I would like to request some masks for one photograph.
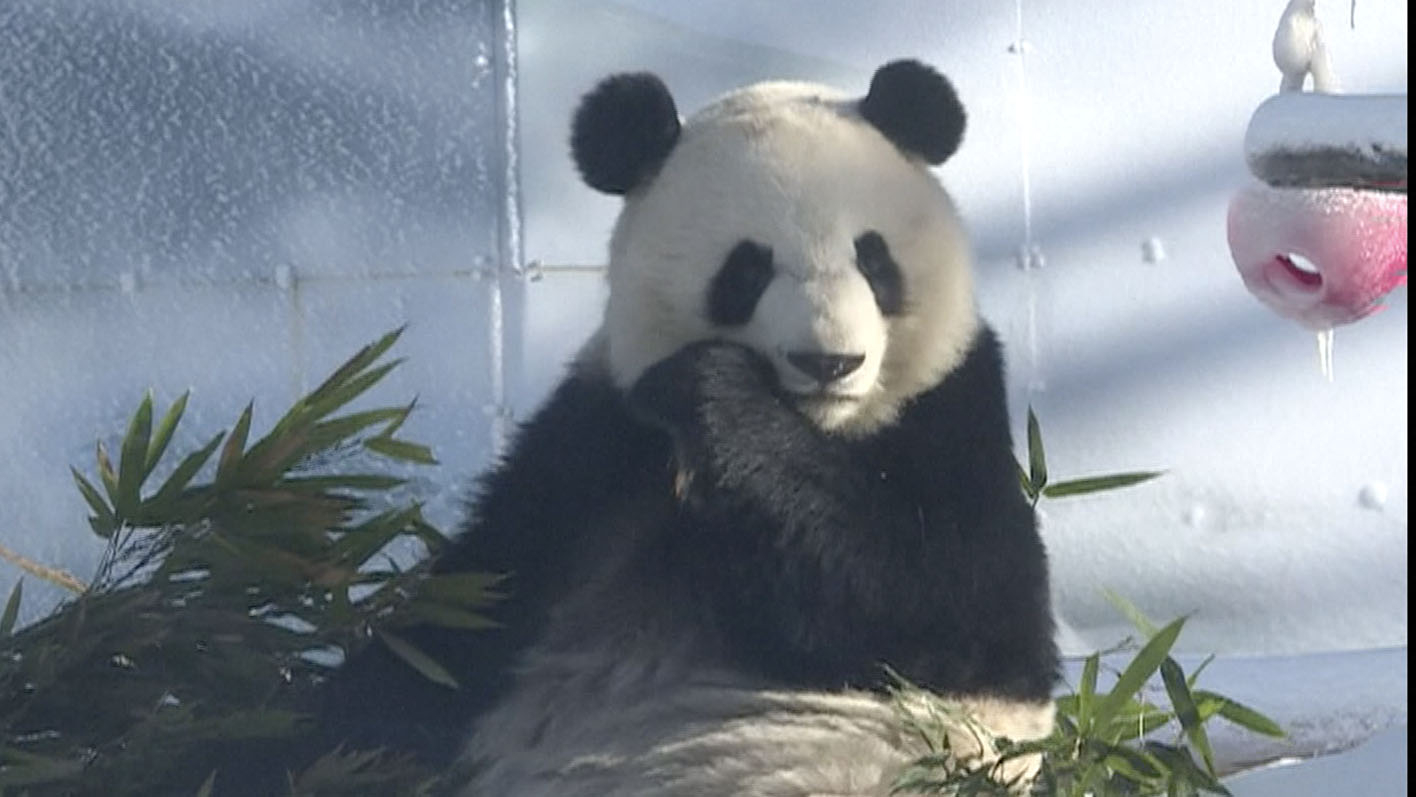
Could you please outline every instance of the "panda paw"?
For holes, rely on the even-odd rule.
[[[749,401],[757,404],[772,399],[776,381],[771,363],[752,349],[737,344],[718,341],[707,341],[691,344],[647,369],[630,389],[628,399],[631,410],[643,420],[679,435],[692,434],[701,430],[712,414]]]

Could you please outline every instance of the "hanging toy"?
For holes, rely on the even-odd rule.
[[[1325,374],[1331,379],[1331,330],[1338,325],[1352,323],[1378,310],[1385,295],[1406,282],[1406,95],[1335,95],[1337,85],[1314,11],[1315,0],[1289,0],[1272,42],[1274,58],[1283,76],[1279,93],[1262,103],[1251,118],[1245,139],[1246,162],[1255,179],[1232,198],[1228,215],[1228,241],[1233,258],[1247,289],[1270,309],[1318,333]],[[1306,77],[1312,76],[1315,93],[1302,92]]]

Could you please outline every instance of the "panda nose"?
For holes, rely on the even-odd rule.
[[[866,357],[862,354],[841,354],[795,351],[786,353],[786,359],[796,368],[818,382],[824,385],[838,380],[853,372],[863,364]]]

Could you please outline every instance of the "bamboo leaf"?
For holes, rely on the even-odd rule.
[[[352,437],[370,426],[394,420],[403,412],[402,408],[387,408],[349,414],[313,426],[310,435],[313,443],[323,448]]]
[[[391,371],[404,361],[400,358],[373,369],[339,385],[317,400],[309,402],[308,410],[315,419],[326,417],[358,397],[378,383]]]
[[[1036,502],[1040,495],[1034,490],[1029,475],[1018,460],[1015,457],[1014,464],[1021,488],[1030,502]]]
[[[400,327],[382,336],[378,341],[364,347],[338,368],[318,387],[301,402],[308,407],[317,404],[326,399],[355,375],[362,371],[374,362],[394,344],[406,327]]]
[[[82,594],[88,589],[85,584],[66,571],[48,566],[32,560],[0,544],[0,557],[14,564],[30,574],[66,589],[77,594]]]
[[[1091,727],[1092,711],[1099,665],[1100,653],[1094,653],[1086,658],[1077,694],[1077,704],[1076,713],[1077,723],[1082,732],[1086,733]]]
[[[221,483],[231,480],[241,460],[241,456],[245,449],[250,426],[253,407],[253,402],[247,404],[231,433],[227,439],[218,462],[216,478],[217,483]]]
[[[105,446],[100,440],[96,445],[96,458],[100,479],[108,496],[110,504],[116,508],[119,503],[118,497],[120,493],[118,475],[114,468]]]
[[[0,767],[0,789],[42,785],[70,779],[79,775],[85,767],[85,762],[78,760],[64,760],[25,752],[6,746],[3,750],[4,767]]]
[[[1029,480],[1033,494],[1046,494],[1043,488],[1047,485],[1048,475],[1044,448],[1040,430],[1040,425],[1032,408],[1029,406],[1027,421],[1027,441],[1029,457]]]
[[[466,630],[487,630],[503,627],[500,623],[479,614],[455,607],[422,601],[414,601],[403,607],[394,619],[401,623],[419,623]]]
[[[129,423],[121,448],[118,476],[118,496],[114,504],[119,515],[130,517],[135,514],[140,502],[140,488],[146,472],[146,457],[150,442],[152,418],[152,397],[150,391],[144,397]]]
[[[1154,636],[1160,629],[1142,611],[1126,598],[1108,588],[1103,588],[1103,594],[1107,601],[1132,623],[1141,633],[1148,637]]]
[[[349,514],[361,505],[359,499],[346,495],[268,488],[238,489],[226,493],[213,516],[249,536],[284,542],[294,545],[313,540],[315,549],[323,549],[325,545],[325,531],[341,528],[349,520]]]
[[[1193,697],[1186,681],[1183,671],[1173,658],[1167,657],[1160,667],[1163,682],[1177,717],[1190,743],[1200,754],[1205,764],[1207,772],[1214,776],[1215,772],[1213,752]]]
[[[7,637],[11,635],[18,618],[18,612],[21,604],[23,580],[19,578],[6,603],[3,614],[0,618],[0,637]]]
[[[414,520],[413,527],[413,535],[425,544],[430,553],[438,551],[450,540],[440,530],[423,520],[421,515]]]
[[[307,426],[298,426],[285,429],[275,429],[249,448],[243,459],[243,467],[254,483],[268,483],[279,479],[296,463],[305,457],[327,447],[311,440],[311,429]]]
[[[224,431],[218,433],[199,450],[185,457],[152,499],[148,503],[159,506],[176,498],[186,487],[189,482],[200,470],[216,449],[225,435]]]
[[[1163,475],[1164,471],[1136,472],[1115,474],[1083,478],[1054,483],[1042,489],[1043,495],[1050,498],[1061,498],[1117,489],[1145,482]]]
[[[415,408],[418,401],[416,396],[407,406],[403,408],[398,416],[381,432],[380,436],[390,438],[400,429],[411,413]]]
[[[385,511],[348,530],[331,548],[336,561],[362,564],[400,534],[411,528],[415,521],[421,517],[421,508],[416,506]]]
[[[71,467],[71,473],[80,492],[94,514],[91,519],[94,530],[102,537],[106,538],[111,537],[119,524],[116,517],[96,488],[75,469]]]
[[[492,589],[505,580],[504,575],[484,572],[463,572],[461,573],[444,573],[428,577],[418,588],[419,597],[449,604],[476,607],[484,606],[499,600],[504,596]]]
[[[453,689],[460,689],[459,685],[455,678],[443,667],[425,653],[400,637],[388,631],[380,629],[376,633],[388,648],[392,652],[432,682]]]
[[[431,465],[439,464],[430,449],[426,446],[405,441],[381,437],[375,437],[365,441],[364,445],[367,449],[391,458],[420,464]]]
[[[1187,685],[1193,690],[1196,683],[1201,673],[1215,660],[1215,653],[1209,653],[1196,667],[1187,677]]]
[[[1227,720],[1253,732],[1276,738],[1284,738],[1288,735],[1276,722],[1252,708],[1224,696],[1205,690],[1198,690],[1193,693],[1197,701],[1219,701],[1221,705],[1217,713]]]
[[[1199,767],[1195,762],[1187,750],[1156,742],[1147,742],[1144,746],[1144,750],[1156,758],[1170,770],[1170,786],[1188,787],[1188,793],[1193,794],[1196,786],[1216,794],[1232,795],[1215,777]]]
[[[154,433],[145,458],[143,478],[148,477],[165,452],[171,440],[176,427],[184,413],[190,395],[189,391],[183,393],[172,405],[159,423]]]
[[[1128,701],[1135,697],[1140,690],[1166,659],[1182,628],[1186,618],[1182,617],[1165,626],[1146,643],[1122,672],[1112,690],[1098,702],[1094,722],[1098,726],[1105,726]]]
[[[1144,701],[1132,701],[1113,718],[1106,730],[1093,732],[1115,742],[1120,742],[1138,738],[1161,728],[1174,719],[1174,713],[1160,709]]]
[[[347,381],[366,368],[391,347],[404,330],[401,326],[374,343],[363,348],[343,364],[312,392],[299,399],[274,426],[270,437],[278,438],[295,428],[309,425],[338,408],[339,403],[330,404],[328,399],[332,393],[342,387]]]
[[[1091,742],[1103,754],[1105,765],[1123,774],[1134,782],[1140,784],[1162,776],[1166,768],[1163,764],[1145,752],[1121,745],[1115,745],[1097,742]]]
[[[396,419],[403,408],[388,408],[353,414],[315,425],[309,417],[306,423],[293,424],[284,428],[278,427],[250,448],[243,467],[256,481],[271,481],[279,478],[297,462],[310,455],[333,447],[371,426]]]

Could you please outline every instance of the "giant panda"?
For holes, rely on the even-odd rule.
[[[545,404],[526,422],[475,493],[464,532],[434,567],[437,571],[492,570],[508,574],[500,631],[468,633],[415,628],[412,640],[455,674],[462,689],[447,691],[396,663],[352,662],[340,703],[360,711],[335,720],[345,738],[418,749],[452,766],[466,795],[884,795],[914,750],[887,695],[889,666],[909,681],[960,701],[988,731],[1021,740],[1048,734],[1058,664],[1044,547],[1015,474],[999,341],[975,310],[970,242],[952,200],[931,172],[961,144],[966,115],[949,81],[925,64],[904,59],[879,68],[862,99],[812,84],[772,82],[735,90],[683,121],[665,84],[648,72],[612,75],[586,94],[574,117],[570,148],[585,183],[624,200],[609,243],[608,298],[603,321]]]

